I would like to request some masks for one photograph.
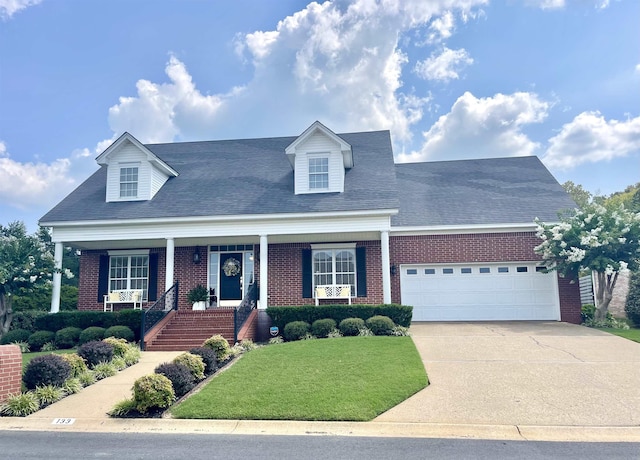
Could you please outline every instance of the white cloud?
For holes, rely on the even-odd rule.
[[[565,0],[526,0],[526,4],[543,9],[560,9],[565,7]]]
[[[9,19],[16,13],[31,6],[39,4],[43,0],[0,0],[0,17],[4,19]]]
[[[458,79],[460,70],[464,67],[473,63],[473,60],[465,49],[452,50],[445,47],[439,55],[433,54],[426,60],[418,62],[415,67],[415,73],[420,77],[427,80],[437,80],[446,82],[452,79]]]
[[[498,157],[532,155],[541,147],[522,132],[522,128],[529,124],[542,122],[546,117],[550,104],[539,99],[537,94],[522,92],[509,95],[499,94],[486,98],[477,98],[467,91],[453,105],[449,113],[440,117],[436,123],[424,134],[424,142],[419,152],[399,155],[399,161],[404,162],[416,161]]]
[[[626,121],[607,120],[598,112],[583,112],[574,118],[571,122],[564,125],[559,133],[549,140],[549,146],[543,159],[547,166],[562,169],[569,169],[584,163],[593,163],[601,161],[608,161],[631,154],[640,152],[640,117],[632,118]]]
[[[450,11],[446,11],[443,15],[433,20],[429,27],[429,32],[427,38],[427,43],[431,44],[438,43],[451,37],[453,31],[455,27],[455,19],[453,13]]]

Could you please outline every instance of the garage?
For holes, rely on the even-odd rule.
[[[401,304],[414,306],[413,321],[480,321],[511,320],[560,320],[560,315],[557,278],[555,273],[545,273],[534,263],[503,263],[439,264],[401,265]]]

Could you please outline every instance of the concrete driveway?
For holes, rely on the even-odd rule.
[[[640,344],[586,327],[556,322],[496,322],[492,323],[414,323],[409,330],[420,353],[431,383],[427,388],[377,418],[381,422],[422,422],[426,423],[559,426],[640,426]]]

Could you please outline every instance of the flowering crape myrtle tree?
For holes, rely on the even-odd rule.
[[[597,309],[593,318],[597,321],[605,321],[608,309],[619,273],[638,268],[640,255],[640,213],[634,213],[621,207],[609,209],[597,204],[589,204],[580,210],[576,210],[572,215],[561,218],[560,224],[545,224],[536,219],[538,227],[537,235],[543,242],[535,248],[535,252],[540,255],[548,271],[557,270],[562,276],[575,277],[582,270],[593,270],[597,277],[597,288],[596,297]]]
[[[54,258],[50,249],[43,238],[45,229],[40,229],[40,234],[28,235],[24,223],[15,221],[5,226],[0,225],[0,337],[8,331],[13,316],[12,305],[12,296],[20,292],[27,292],[40,285],[50,282],[54,264]]]

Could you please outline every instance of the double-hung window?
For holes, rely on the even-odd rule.
[[[309,189],[329,189],[329,161],[328,157],[313,157],[309,159]]]
[[[120,198],[136,198],[138,195],[138,182],[139,168],[136,166],[129,166],[125,167],[120,167],[120,176],[119,180],[120,186]]]
[[[110,257],[109,272],[109,291],[128,289],[137,289],[143,291],[143,301],[148,299],[149,255],[115,255]]]
[[[351,295],[355,297],[356,289],[356,262],[355,249],[322,249],[313,251],[313,287],[324,285],[351,285]]]

